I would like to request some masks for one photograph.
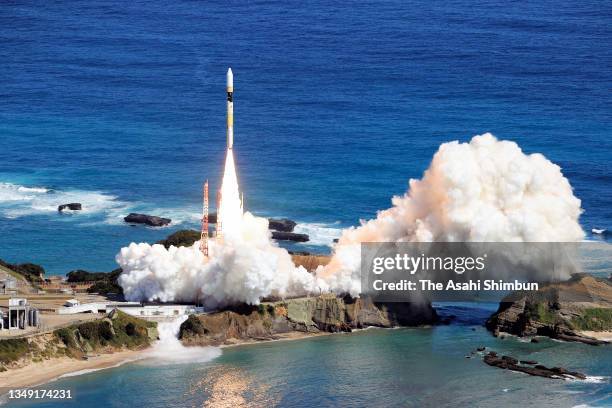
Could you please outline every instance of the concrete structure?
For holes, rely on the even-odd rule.
[[[107,313],[116,309],[133,316],[147,319],[170,318],[197,313],[202,313],[205,309],[191,305],[161,304],[146,305],[136,302],[94,302],[92,303],[78,304],[57,309],[59,314],[98,313]]]
[[[116,307],[119,310],[133,316],[147,319],[148,318],[172,318],[197,313],[201,313],[205,310],[201,307],[197,307],[192,305],[159,304],[161,305],[120,305]]]
[[[37,327],[40,325],[39,310],[29,305],[26,299],[20,298],[11,298],[8,303],[8,307],[2,313],[2,329],[15,330],[24,330],[29,327]]]
[[[65,303],[65,307],[58,309],[58,314],[62,314],[95,313],[107,313],[116,308],[120,306],[141,306],[141,304],[137,302],[103,302],[81,303],[77,301],[77,305],[67,306]]]

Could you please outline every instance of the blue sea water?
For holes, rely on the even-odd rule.
[[[133,241],[155,241],[180,228],[198,226],[202,181],[210,179],[213,191],[218,187],[225,142],[225,70],[231,65],[235,76],[235,155],[247,209],[259,215],[292,217],[316,239],[303,249],[324,250],[338,230],[389,206],[391,196],[405,192],[409,178],[420,177],[441,142],[467,139],[487,131],[518,143],[528,153],[539,152],[561,166],[583,204],[582,226],[588,231],[595,227],[612,229],[612,141],[612,4],[593,1],[548,1],[530,2],[468,1],[294,2],[96,1],[4,1],[0,8],[0,259],[43,264],[49,274],[63,274],[75,268],[104,271],[116,268],[114,257],[119,248]],[[537,345],[495,339],[478,326],[484,315],[473,307],[464,313],[480,316],[474,332],[468,324],[413,330],[374,331],[295,342],[231,349],[210,363],[164,367],[134,364],[53,383],[53,387],[72,387],[78,394],[73,406],[198,406],[212,397],[216,379],[224,379],[262,402],[291,406],[427,405],[500,406],[519,403],[526,406],[610,405],[610,349],[549,342]],[[553,382],[485,367],[478,359],[466,359],[464,355],[481,344],[603,377],[602,382]],[[121,218],[132,210],[172,217],[173,226],[160,229],[126,226]],[[57,214],[57,204],[79,200],[86,207],[82,213]]]
[[[404,193],[409,177],[420,177],[440,143],[452,140],[466,141],[474,135],[489,131],[501,138],[517,141],[526,152],[540,152],[561,166],[584,204],[583,227],[612,228],[611,183],[612,75],[612,6],[605,2],[576,1],[519,3],[459,1],[448,3],[386,1],[380,2],[281,4],[266,2],[127,2],[7,1],[0,8],[0,184],[0,201],[0,257],[12,262],[39,262],[52,274],[62,274],[72,269],[109,270],[115,268],[114,257],[120,247],[132,241],[154,241],[181,227],[197,225],[202,182],[208,177],[214,190],[219,183],[225,140],[225,70],[231,65],[235,74],[235,153],[247,208],[257,214],[290,217],[306,224],[315,239],[315,249],[323,250],[338,228],[354,224],[389,206],[391,195]],[[135,209],[173,218],[178,224],[161,230],[125,226],[120,217]],[[56,204],[71,200],[84,202],[85,214],[58,215]],[[45,194],[24,190],[19,186],[49,189]]]
[[[371,329],[355,333],[224,349],[221,356],[208,362],[164,365],[145,360],[115,368],[74,377],[63,378],[39,389],[72,389],[73,399],[60,401],[9,401],[8,406],[65,407],[202,407],[233,407],[242,406],[265,407],[497,407],[514,406],[535,407],[612,406],[610,383],[611,368],[608,348],[544,340],[536,345],[513,338],[499,339],[490,335],[481,325],[496,306],[467,304],[443,308],[442,312],[458,316],[454,325],[425,328],[385,330]],[[485,366],[480,355],[470,353],[481,346],[522,359],[532,359],[549,366],[560,365],[585,372],[589,375],[587,381],[563,381],[530,376]]]

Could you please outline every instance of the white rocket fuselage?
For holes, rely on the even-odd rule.
[[[233,74],[231,68],[229,68],[227,74],[227,148],[232,150],[233,146],[233,138],[234,134],[233,125]]]

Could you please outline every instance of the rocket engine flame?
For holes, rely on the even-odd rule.
[[[221,195],[217,217],[223,228],[223,236],[229,239],[236,239],[239,235],[243,212],[240,196],[236,171],[233,153],[233,149],[227,149],[224,171],[221,188]]]
[[[171,247],[167,249],[160,245],[138,244],[133,243],[122,249],[115,259],[124,271],[118,280],[128,300],[164,301],[185,301],[202,303],[211,308],[233,303],[244,302],[257,305],[262,297],[273,295],[277,296],[300,295],[313,291],[325,285],[302,267],[296,267],[287,251],[277,246],[271,239],[267,219],[256,217],[248,212],[244,213],[240,195],[233,150],[233,76],[230,69],[227,78],[228,104],[228,129],[227,148],[217,218],[218,238],[209,242],[207,259],[199,249],[199,241],[190,247]]]

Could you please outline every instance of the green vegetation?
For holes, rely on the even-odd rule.
[[[100,281],[95,283],[89,288],[87,290],[88,293],[97,293],[102,295],[106,295],[113,294],[122,295],[123,291],[122,287],[115,282],[107,281]]]
[[[156,323],[142,320],[131,316],[119,311],[114,311],[109,314],[107,318],[84,323],[66,328],[58,329],[54,333],[57,338],[66,348],[66,354],[74,357],[92,350],[97,350],[108,347],[117,348],[122,348],[124,347],[132,349],[148,346],[152,340],[149,334],[150,330],[156,328]]]
[[[76,270],[72,271],[67,274],[67,281],[72,283],[89,282],[95,282],[87,291],[90,293],[98,293],[104,295],[114,294],[123,295],[123,290],[116,281],[122,272],[122,268],[118,268],[109,273],[101,272],[90,272],[83,270]]]
[[[44,279],[45,272],[44,268],[38,265],[30,263],[18,264],[11,264],[4,261],[0,259],[0,266],[19,275],[15,277],[23,277],[32,284],[36,285],[42,283]],[[14,274],[11,275],[15,276]]]
[[[532,320],[547,324],[553,325],[559,321],[560,317],[549,307],[548,303],[542,302],[538,302],[536,303],[527,303],[525,308],[526,312],[526,317]]]
[[[182,324],[180,328],[179,338],[182,338],[183,333],[187,332],[199,335],[204,335],[209,332],[204,326],[200,320],[196,315],[189,315],[188,319],[184,322]]]
[[[612,330],[612,308],[589,308],[584,310],[580,317],[574,317],[571,321],[571,326],[578,330],[595,331],[608,331]]]
[[[176,247],[183,246],[189,246],[193,245],[196,241],[200,239],[200,232],[195,230],[179,230],[166,238],[155,243],[163,245],[168,249],[171,245]]]
[[[24,357],[29,353],[30,349],[27,339],[23,338],[19,338],[15,339],[8,339],[0,340],[0,363],[5,364],[13,362],[18,360]]]
[[[136,349],[148,346],[157,336],[156,323],[142,320],[119,311],[113,311],[106,318],[87,322],[55,330],[52,337],[47,334],[41,336],[39,341],[30,341],[25,338],[5,339],[0,341],[0,371],[5,371],[10,364],[30,357],[32,361],[37,362],[64,355],[74,358],[79,358],[92,351],[103,351],[122,349]]]

